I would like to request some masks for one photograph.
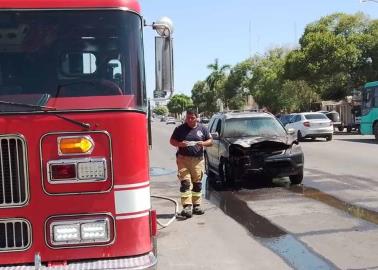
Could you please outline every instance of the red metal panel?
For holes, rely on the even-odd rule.
[[[17,8],[46,9],[76,8],[127,8],[136,12],[140,12],[140,6],[137,0],[76,0],[0,0],[0,8]]]
[[[45,242],[45,222],[50,216],[101,213],[108,213],[116,219],[115,206],[115,198],[114,191],[102,194],[69,195],[59,196],[48,195],[43,190],[40,163],[40,153],[39,148],[41,136],[51,132],[82,132],[83,128],[53,115],[47,113],[36,115],[0,115],[0,134],[20,134],[26,139],[28,150],[28,161],[30,184],[30,200],[28,205],[20,208],[6,209],[0,209],[0,218],[23,217],[31,222],[33,230],[33,240],[31,248],[27,251],[19,252],[0,253],[0,264],[33,263],[35,253],[40,253],[43,261],[55,261],[132,256],[148,253],[152,249],[149,222],[149,216],[137,217],[128,219],[116,220],[116,239],[113,245],[98,247],[91,247],[55,250],[48,247]],[[68,118],[90,123],[93,130],[104,131],[108,132],[112,140],[113,149],[114,185],[126,185],[144,183],[149,180],[149,171],[146,123],[146,114],[131,112],[89,112],[64,114]]]

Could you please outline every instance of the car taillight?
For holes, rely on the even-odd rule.
[[[306,127],[310,127],[310,122],[306,121],[307,122],[303,122],[303,125]]]

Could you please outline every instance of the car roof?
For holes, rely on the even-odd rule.
[[[239,118],[252,118],[261,117],[274,118],[274,116],[272,114],[264,112],[256,112],[245,111],[241,112],[223,112],[216,114],[217,117],[221,117],[226,119]]]

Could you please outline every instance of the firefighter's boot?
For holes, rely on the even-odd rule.
[[[193,210],[193,214],[196,215],[203,215],[205,213],[203,209],[202,209],[200,205],[194,205]]]
[[[192,216],[192,205],[185,205],[181,212],[181,216],[188,218],[191,218]]]

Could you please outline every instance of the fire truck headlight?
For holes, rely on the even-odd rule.
[[[71,136],[69,137],[59,137],[58,140],[58,146],[59,154],[62,155],[83,154],[90,154],[93,150],[94,146],[94,142],[92,138],[89,136]]]
[[[108,243],[111,239],[111,223],[109,217],[99,217],[94,219],[87,219],[87,218],[75,220],[56,221],[52,222],[50,226],[51,241],[50,243],[54,246],[67,246],[88,245],[95,244]]]
[[[108,222],[104,221],[100,221],[98,222],[94,222],[81,224],[81,236],[84,241],[99,241],[107,241],[109,240],[108,227]]]
[[[57,243],[66,243],[79,242],[80,240],[80,224],[61,224],[57,225],[53,225],[53,241]]]

